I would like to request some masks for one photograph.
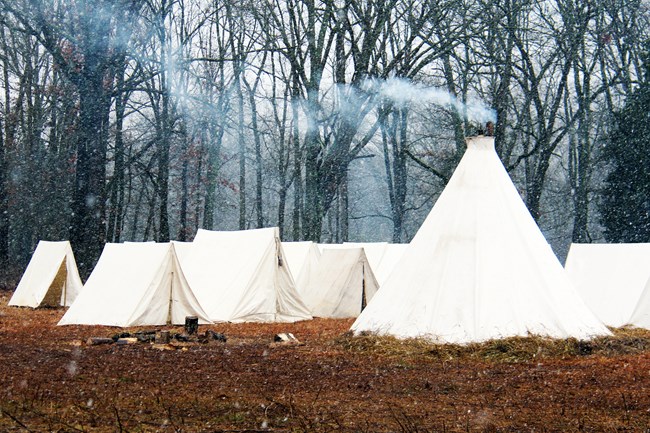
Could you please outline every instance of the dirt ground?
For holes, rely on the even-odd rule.
[[[96,345],[85,344],[88,337],[110,337],[121,330],[107,327],[55,326],[64,309],[36,310],[6,307],[10,292],[0,292],[0,431],[113,432],[247,432],[267,431],[310,432],[340,431],[385,432],[650,432],[650,331],[616,330],[616,336],[592,342],[552,341],[538,338],[510,339],[467,347],[434,345],[420,341],[401,341],[390,338],[345,336],[352,320],[316,320],[292,324],[225,324],[199,327],[200,334],[208,328],[226,335],[228,342],[176,343],[172,346],[155,346],[149,343]],[[304,345],[271,345],[275,333],[292,332]],[[181,332],[183,327],[147,328]]]

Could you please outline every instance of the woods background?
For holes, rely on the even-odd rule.
[[[1,282],[9,288],[20,275],[39,239],[71,239],[82,272],[91,269],[105,242],[191,240],[197,228],[224,230],[279,226],[283,240],[409,242],[464,153],[464,137],[476,132],[476,107],[496,117],[496,149],[530,210],[561,259],[572,241],[650,241],[648,172],[650,148],[642,131],[650,122],[644,96],[648,86],[649,3],[643,0],[239,0],[0,0],[0,254]],[[623,197],[629,201],[615,213],[608,214]],[[629,131],[641,141],[625,146]],[[624,154],[626,171],[616,170]],[[613,228],[623,226],[633,228],[621,234]]]

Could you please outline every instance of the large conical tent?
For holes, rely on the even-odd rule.
[[[367,331],[404,338],[421,337],[440,342],[465,343],[532,334],[561,338],[571,337],[584,338],[609,334],[608,330],[586,307],[567,278],[562,267],[524,204],[495,151],[493,138],[481,136],[468,140],[466,152],[445,189],[390,276],[352,326],[353,332]]]
[[[199,304],[180,269],[174,245],[170,243],[142,243],[106,244],[98,262],[85,285],[84,289],[60,321],[58,325],[68,325],[75,324],[116,326],[123,327],[149,325],[184,324],[186,316],[197,316],[202,323],[209,323],[210,320]]]
[[[211,231],[200,229],[191,245],[180,256],[181,265],[188,281],[199,301],[212,321],[249,322],[290,322],[312,319],[309,311],[299,296],[290,272],[284,259],[280,241],[278,228],[265,228],[261,229],[240,231]]]
[[[633,311],[630,318],[627,322],[631,325],[642,328],[650,329],[650,276],[646,283],[643,291],[634,310]]]
[[[650,243],[625,243],[603,244],[590,243],[592,244],[572,244],[566,259],[565,268],[568,276],[587,305],[596,316],[608,326],[619,327],[627,324],[634,309],[637,305],[646,283],[650,275]]]
[[[70,306],[81,290],[82,285],[71,246],[68,241],[40,241],[37,246],[27,267],[8,305],[13,306],[22,306],[36,308],[44,306]]]
[[[363,248],[338,248],[332,249],[324,248],[317,266],[312,270],[304,287],[299,287],[300,293],[313,315],[318,317],[337,318],[346,318],[357,317],[362,310],[377,292],[378,285],[367,259]]]

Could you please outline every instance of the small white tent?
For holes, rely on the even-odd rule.
[[[307,279],[312,271],[317,266],[321,253],[315,242],[309,241],[296,241],[294,242],[282,242],[282,249],[284,253],[285,260],[290,270],[297,288],[301,287],[305,284]]]
[[[322,251],[325,249],[336,249],[363,248],[369,264],[380,287],[385,281],[392,271],[394,267],[401,257],[408,244],[392,244],[385,242],[346,242],[342,244],[318,244],[318,248]]]
[[[378,268],[372,268],[381,287],[385,282],[397,264],[401,259],[409,244],[396,244],[388,243]]]
[[[637,243],[599,244],[572,244],[565,263],[565,269],[570,279],[587,305],[602,322],[609,326],[618,327],[625,325],[628,321],[640,297],[650,273],[650,243]]]
[[[22,306],[36,308],[44,306],[69,306],[76,298],[82,287],[82,283],[80,278],[71,246],[68,241],[40,241],[37,246],[27,267],[8,305],[13,306]]]
[[[284,259],[277,227],[242,231],[217,231],[199,230],[189,249],[180,255],[181,265],[189,284],[211,320],[215,321],[244,322],[290,322],[312,319],[309,311],[296,291],[293,279]]]
[[[609,334],[608,330],[586,307],[569,281],[561,265],[528,211],[495,151],[493,138],[480,136],[467,141],[467,150],[443,192],[388,279],[352,326],[354,332],[368,331],[402,338],[421,337],[448,343],[465,343],[532,334],[561,338],[571,337],[582,338]]]
[[[362,310],[376,293],[378,285],[367,259],[363,248],[340,248],[332,249],[324,248],[317,266],[311,272],[304,287],[299,287],[300,293],[314,316],[332,318],[344,318],[357,317]]]
[[[349,245],[364,248],[367,257],[374,274],[380,286],[384,283],[403,254],[409,244],[395,244],[384,242],[355,243],[347,242],[342,245]]]
[[[386,251],[388,243],[386,242],[345,242],[342,244],[343,248],[363,248],[366,257],[368,262],[375,272],[378,269]]]
[[[106,244],[98,262],[77,299],[60,321],[58,325],[70,325],[75,324],[116,326],[123,327],[148,325],[183,324],[186,316],[197,316],[202,323],[210,322],[190,288],[179,266],[174,244],[168,243],[142,242],[144,243]]]
[[[630,319],[628,320],[628,324],[641,328],[650,329],[650,276],[649,276],[644,289],[635,308],[632,313]]]

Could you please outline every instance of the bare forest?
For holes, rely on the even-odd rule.
[[[650,13],[648,0],[238,0],[0,0],[0,268],[7,288],[17,280],[39,239],[71,239],[82,272],[90,271],[105,242],[191,240],[197,228],[224,230],[279,226],[283,240],[409,242],[465,151],[465,137],[474,134],[486,120],[496,121],[496,148],[528,207],[561,259],[570,242],[604,241],[602,199],[612,163],[607,151],[618,114],[647,82]]]

